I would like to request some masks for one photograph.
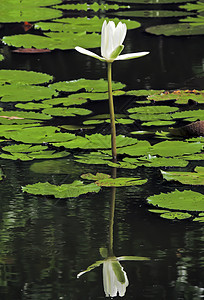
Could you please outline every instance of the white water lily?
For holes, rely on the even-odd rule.
[[[119,294],[120,298],[124,296],[126,291],[126,288],[129,284],[126,272],[123,269],[119,262],[116,258],[109,258],[103,261],[103,280],[104,290],[106,297],[115,297]]]
[[[116,60],[125,60],[129,59],[136,58],[149,54],[149,52],[140,52],[120,55],[120,54],[124,47],[123,42],[125,38],[127,31],[127,27],[125,23],[119,22],[116,27],[115,24],[112,20],[107,23],[107,21],[105,20],[102,27],[101,38],[101,56],[98,55],[91,51],[90,51],[78,46],[74,48],[81,53],[95,58],[101,60],[101,61],[112,62]]]

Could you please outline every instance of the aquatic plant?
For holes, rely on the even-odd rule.
[[[111,126],[111,135],[112,155],[115,162],[117,158],[116,141],[116,136],[115,121],[114,108],[112,90],[112,63],[116,60],[124,60],[141,57],[148,54],[150,52],[142,52],[126,54],[120,55],[124,47],[123,42],[125,38],[127,31],[127,27],[125,23],[120,22],[116,25],[112,20],[108,22],[105,20],[102,26],[101,39],[101,56],[94,53],[81,47],[75,47],[76,50],[81,53],[95,58],[103,61],[107,62],[108,89],[109,101],[109,106]]]

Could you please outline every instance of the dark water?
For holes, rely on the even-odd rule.
[[[70,183],[86,172],[110,172],[109,167],[83,165],[64,160],[61,165],[68,165],[66,174],[52,174],[42,169],[41,174],[30,171],[31,162],[24,162],[1,160],[1,165],[6,175],[6,179],[0,186],[1,203],[0,210],[0,300],[53,300],[104,299],[102,275],[102,265],[77,279],[77,274],[101,258],[98,250],[102,247],[108,247],[109,239],[109,229],[110,205],[112,198],[111,189],[105,188],[97,194],[82,196],[76,199],[58,200],[51,198],[33,196],[22,193],[21,186],[40,181],[55,183]],[[126,261],[120,262],[128,276],[129,284],[124,299],[135,299],[174,300],[179,299],[196,300],[204,298],[203,273],[204,259],[203,236],[204,230],[202,225],[187,221],[168,221],[148,212],[149,207],[145,200],[148,196],[160,191],[167,192],[176,188],[176,184],[164,184],[157,169],[140,168],[136,170],[118,170],[118,176],[139,176],[150,179],[144,187],[116,188],[113,246],[115,256],[133,255],[149,257],[150,261]],[[125,52],[151,51],[150,55],[138,60],[115,62],[113,66],[114,80],[126,83],[128,89],[204,89],[204,41],[202,36],[188,37],[158,37],[147,34],[143,31],[150,21],[141,19],[142,24],[142,28],[129,31],[125,44]],[[106,68],[102,63],[73,51],[55,51],[45,54],[27,55],[17,54],[5,47],[6,60],[1,63],[1,68],[30,70],[48,73],[54,75],[56,80],[69,80],[81,78],[94,79],[106,77]],[[105,108],[101,105],[98,109],[102,114]]]

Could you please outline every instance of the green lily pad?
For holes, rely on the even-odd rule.
[[[204,195],[200,193],[189,190],[185,190],[181,192],[177,190],[174,191],[166,194],[167,193],[162,193],[158,195],[151,196],[147,198],[148,203],[153,205],[156,206],[170,209],[190,211],[204,211]]]
[[[4,57],[1,53],[0,56],[0,61],[4,60]]]
[[[33,102],[30,102],[26,103],[19,103],[15,105],[15,107],[25,110],[36,110],[36,111],[47,108],[51,108],[52,106],[48,104],[44,103],[37,103]]]
[[[94,134],[92,135],[85,135],[85,137],[79,136],[76,137],[71,141],[60,143],[53,143],[54,146],[59,147],[64,146],[62,147],[73,149],[73,148],[92,149],[110,149],[111,147],[111,136],[109,135]],[[131,145],[137,143],[137,139],[126,137],[121,135],[117,135],[119,136],[116,136],[116,143],[118,148],[123,147],[127,145]]]
[[[176,23],[178,24],[173,24],[161,25],[153,26],[146,29],[146,32],[158,35],[172,36],[170,35],[177,36],[183,36],[196,35],[200,35],[204,34],[204,25],[199,25],[195,26],[190,24],[192,23]]]
[[[181,3],[185,2],[186,4],[186,0],[137,0],[137,4],[166,4]],[[121,2],[123,3],[127,1],[121,0],[116,0],[118,1],[112,0],[110,0],[110,2],[112,1],[120,3]],[[135,5],[135,0],[127,0],[128,3],[134,3]],[[193,2],[196,0],[189,0],[191,1],[187,1],[189,2]]]
[[[100,187],[93,183],[85,185],[82,181],[77,181],[77,180],[70,184],[66,184],[58,185],[50,184],[49,182],[41,183],[40,182],[22,187],[23,192],[25,192],[36,195],[40,195],[53,196],[56,198],[75,198],[83,194],[86,194],[92,192],[99,192],[100,188]]]
[[[167,157],[181,156],[182,155],[197,153],[201,152],[203,148],[203,144],[201,143],[190,143],[182,141],[162,141],[162,142],[155,144],[151,149],[151,155],[157,155]]]
[[[175,123],[175,121],[163,121],[157,120],[159,121],[147,122],[142,123],[143,126],[167,126],[171,125]]]
[[[108,84],[107,80],[102,79],[96,80],[89,80],[82,78],[81,79],[70,81],[55,82],[49,86],[58,91],[69,92],[76,92],[82,89],[86,90],[88,92],[95,92],[93,93],[100,92],[107,92],[108,88]],[[123,84],[119,82],[112,82],[112,89],[115,90],[121,89],[125,87],[125,84]],[[89,94],[85,94],[88,96],[87,99],[92,96]],[[80,94],[79,95],[71,96],[74,97],[80,97]],[[98,96],[99,96],[103,97],[104,96],[99,94]],[[84,93],[81,96],[83,98]]]
[[[17,70],[6,70],[2,69],[1,71],[0,69],[0,84],[13,83],[29,84],[40,84],[52,81],[54,77],[45,73],[35,72],[31,71]]]
[[[28,127],[21,130],[12,131],[8,128],[3,131],[1,131],[1,125],[0,128],[0,134],[6,138],[21,142],[31,144],[29,143],[36,144],[47,143],[51,142],[68,141],[76,138],[77,137],[73,134],[69,133],[62,133],[58,128],[50,126]]]
[[[150,106],[146,106],[136,107],[128,109],[129,114],[130,113],[147,114],[155,114],[172,113],[179,110],[180,109],[176,107],[164,106],[159,106],[154,105]]]
[[[129,8],[129,6],[120,6],[116,4],[112,5],[106,4],[99,4],[95,2],[92,4],[83,3],[85,4],[78,3],[76,4],[65,4],[53,6],[58,9],[69,10],[85,10],[83,11],[91,10],[96,11],[94,12],[101,10],[116,10],[120,9]]]
[[[196,3],[187,3],[184,5],[182,5],[179,7],[188,11],[192,11],[197,10],[199,12],[200,12],[204,11],[204,3],[199,1]]]
[[[86,31],[89,32],[101,32],[101,30],[103,23],[105,20],[110,21],[110,20],[114,21],[115,24],[118,24],[121,20],[121,22],[126,24],[128,30],[133,29],[140,27],[140,23],[136,21],[128,19],[108,18],[100,18],[96,16],[95,16],[92,18],[87,17],[81,18],[82,17],[76,18],[62,18],[54,20],[56,22],[60,22],[65,24],[69,24],[72,26],[72,30],[69,30],[75,32],[84,31],[84,28],[86,28]]]
[[[195,172],[171,172],[161,171],[163,178],[169,181],[173,180],[181,182],[182,184],[199,185],[204,185],[204,167],[196,167],[194,171]]]
[[[43,151],[29,152],[29,153],[11,152],[10,154],[4,153],[0,153],[0,157],[4,159],[16,160],[29,161],[35,159],[52,159],[61,158],[65,157],[69,155],[69,153],[65,151],[57,152],[56,152],[53,150],[41,150]]]
[[[195,221],[203,223],[204,221],[204,214],[202,213],[200,213],[197,218],[194,218],[193,221]]]
[[[70,32],[69,33],[65,32],[48,32],[43,36],[31,34],[21,34],[8,36],[4,36],[2,40],[4,44],[7,44],[8,46],[28,48],[44,49],[48,49],[52,50],[57,49],[65,50],[70,49],[74,49],[76,45],[86,48],[95,48],[100,46],[100,35],[95,33],[89,34],[85,32],[76,33]]]
[[[150,150],[151,145],[150,144],[148,141],[138,141],[138,143],[133,145],[128,146],[118,149],[117,153],[120,154],[126,154],[132,156],[142,156],[147,154]]]
[[[136,158],[128,157],[127,157],[122,160],[126,163],[128,163],[131,165],[143,166],[150,167],[184,167],[188,165],[188,161],[185,160],[180,158],[170,158],[153,156],[149,155],[149,156]]]
[[[36,101],[44,99],[52,98],[53,96],[57,96],[58,94],[54,89],[47,87],[40,86],[24,85],[18,85],[12,84],[10,85],[4,85],[0,86],[0,97],[2,97],[1,102],[26,102],[35,100]]]
[[[199,110],[192,110],[177,112],[174,113],[173,116],[174,119],[179,119],[181,118],[186,119],[191,121],[204,120],[204,116],[203,111],[202,109],[197,109]]]
[[[39,5],[37,5],[33,2],[29,4],[25,5],[24,6],[24,1],[21,2],[17,1],[11,1],[11,0],[7,2],[3,0],[4,3],[1,3],[0,20],[1,23],[18,23],[27,21],[28,22],[34,22],[38,21],[51,19],[58,18],[62,16],[62,12],[59,10],[50,8],[40,7],[45,5],[46,7],[46,2],[44,2]],[[56,2],[57,1],[53,1],[53,3]]]
[[[104,164],[108,164],[108,163],[112,158],[111,156],[98,152],[92,152],[88,154],[76,155],[74,156],[74,160],[77,162],[85,164],[98,164],[96,165]]]
[[[110,178],[110,175],[105,174],[101,173],[98,173],[95,175],[89,173],[87,174],[83,174],[81,177],[84,179],[92,180],[96,180],[95,183],[96,185],[101,186],[111,187],[116,186],[114,187],[128,186],[141,185],[146,183],[147,181],[147,179],[141,180],[143,179],[137,178],[127,178],[123,177],[117,178]]]
[[[15,145],[6,146],[1,149],[8,152],[19,153],[17,152],[24,153],[29,153],[38,151],[42,151],[48,149],[48,146],[36,145],[33,146],[32,144],[13,144]]]
[[[42,101],[42,104],[45,105],[55,106],[60,105],[66,106],[66,107],[75,105],[79,105],[83,104],[87,102],[87,99],[86,99],[82,97],[76,97],[75,94],[72,94],[67,97],[60,98],[56,98],[45,100]]]
[[[47,114],[33,112],[17,111],[0,111],[0,118],[9,118],[14,120],[23,119],[41,120],[47,120],[51,119],[51,116],[45,115]]]
[[[52,108],[47,108],[42,111],[42,113],[54,116],[62,116],[66,117],[66,116],[87,115],[91,113],[91,111],[87,109],[81,108],[77,108],[75,107],[71,108],[55,107],[57,108],[50,107]]]

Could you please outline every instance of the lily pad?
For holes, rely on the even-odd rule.
[[[52,81],[53,80],[53,76],[49,75],[49,74],[37,72],[20,70],[7,70],[1,69],[0,72],[0,84],[10,83],[20,83],[25,85],[26,84],[40,84]]]
[[[76,155],[75,154],[74,160],[77,162],[85,164],[98,164],[96,165],[104,164],[108,164],[108,163],[112,158],[111,156],[98,152],[92,152],[88,154]]]
[[[96,80],[90,80],[82,78],[80,79],[71,81],[67,81],[57,82],[50,85],[49,86],[58,91],[69,92],[76,92],[83,89],[84,90],[88,92],[94,92],[92,93],[101,92],[107,92],[108,88],[108,84],[107,80],[102,79]],[[112,89],[115,90],[121,89],[125,87],[125,84],[123,84],[119,82],[112,82]],[[84,94],[81,95],[79,94],[74,96],[70,96],[72,97],[79,97],[80,99],[80,96],[83,98]],[[92,97],[91,94],[86,94],[88,97],[86,98]],[[98,94],[98,97],[103,97],[103,94]],[[95,93],[93,96],[95,97]]]
[[[151,155],[157,155],[166,157],[170,157],[181,156],[181,155],[197,153],[201,152],[203,148],[203,144],[201,143],[190,143],[182,141],[162,141],[162,142],[155,144],[151,149]]]
[[[48,126],[30,127],[24,128],[20,130],[13,131],[8,128],[3,131],[1,131],[1,125],[0,127],[0,134],[6,138],[21,142],[31,144],[29,143],[36,144],[56,142],[62,141],[60,142],[71,140],[76,138],[77,137],[73,134],[69,133],[63,133],[57,128],[53,126]]]
[[[40,86],[24,85],[18,85],[12,84],[10,85],[4,85],[0,86],[0,97],[2,97],[1,102],[23,102],[34,101],[32,100],[38,101],[44,99],[48,99],[58,95],[58,94],[54,89],[47,87]]]
[[[101,188],[94,183],[93,183],[85,185],[82,181],[77,181],[77,180],[70,184],[66,184],[58,185],[50,184],[49,182],[41,183],[40,182],[22,187],[23,192],[25,192],[36,195],[40,195],[53,196],[56,198],[75,198],[83,194],[85,194],[94,192],[98,193],[100,189]]]
[[[54,108],[53,107],[49,108],[46,108],[41,112],[48,115],[57,116],[64,116],[62,117],[70,116],[70,117],[72,116],[81,115],[81,116],[90,114],[91,112],[90,110],[82,108],[75,108],[77,107],[69,108],[58,107]]]
[[[112,5],[106,4],[99,4],[95,2],[92,4],[85,3],[83,4],[79,3],[75,4],[65,4],[53,6],[58,9],[69,10],[82,10],[86,11],[91,10],[96,11],[94,12],[101,10],[117,10],[123,8],[129,8],[129,6],[120,6],[116,4]]]
[[[41,7],[39,7],[47,4],[41,2],[41,5],[35,5],[33,1],[30,5],[24,5],[24,1],[19,3],[19,1],[14,1],[9,1],[5,3],[1,3],[0,20],[1,23],[18,23],[27,21],[28,22],[34,22],[38,21],[51,19],[58,18],[62,16],[62,12],[60,10],[49,8]]]
[[[126,163],[128,163],[131,165],[143,166],[150,167],[184,167],[188,165],[188,161],[185,160],[180,158],[169,158],[153,156],[149,155],[149,156],[136,158],[128,157],[127,157],[122,160]]]
[[[196,35],[200,35],[204,34],[204,25],[200,25],[194,26],[190,24],[192,23],[176,23],[178,24],[173,24],[161,25],[153,26],[146,29],[146,32],[153,34],[159,35],[172,36],[170,35],[177,36],[183,36]]]
[[[156,206],[171,209],[189,211],[204,211],[204,195],[200,193],[189,190],[180,191],[176,190],[175,191],[165,194],[167,193],[162,193],[158,195],[151,196],[147,198],[148,203],[153,205]]]
[[[76,137],[71,141],[60,143],[53,143],[54,146],[59,147],[64,146],[62,147],[73,149],[73,148],[92,149],[110,149],[111,147],[111,136],[109,135],[94,134],[92,135],[85,135],[85,137],[79,136]],[[116,136],[116,143],[118,148],[123,147],[127,145],[131,145],[137,143],[137,139],[126,137],[121,135],[117,135],[119,136]]]
[[[26,48],[47,49],[53,50],[56,49],[66,50],[69,49],[74,49],[76,45],[86,48],[95,48],[100,46],[100,35],[95,33],[89,34],[85,32],[76,33],[68,32],[63,33],[59,32],[48,32],[43,36],[31,34],[22,34],[7,36],[3,37],[2,41],[9,46],[12,46],[17,48],[21,47]]]
[[[204,185],[204,167],[196,167],[194,171],[195,172],[171,172],[161,171],[163,178],[169,181],[173,180],[181,182],[182,184],[199,185]]]

